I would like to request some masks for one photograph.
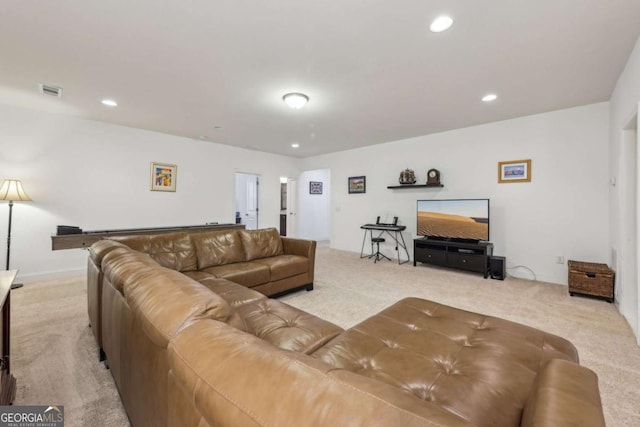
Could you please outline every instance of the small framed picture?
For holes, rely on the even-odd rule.
[[[366,176],[357,176],[353,177],[348,177],[348,194],[366,193]]]
[[[502,183],[531,182],[531,159],[527,159],[525,160],[503,161],[498,163],[498,182]]]
[[[174,192],[176,191],[177,171],[177,165],[153,162],[151,164],[151,191],[157,191]]]
[[[323,192],[323,184],[322,182],[318,182],[310,181],[309,184],[309,194],[316,194],[321,195]]]

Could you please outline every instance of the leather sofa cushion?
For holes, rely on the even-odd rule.
[[[215,293],[219,295],[233,307],[236,307],[251,302],[268,298],[264,294],[248,288],[245,286],[202,272],[192,272],[200,274],[191,274],[191,272],[187,272],[186,275],[192,277],[200,283]]]
[[[505,320],[461,310],[416,298],[407,298],[393,305],[342,334],[312,355],[337,367],[394,385],[428,402],[434,402],[478,426],[518,426],[527,396],[540,365],[545,361],[555,357],[577,362],[577,353],[572,344],[563,339],[526,326]]]
[[[246,261],[245,255],[240,237],[236,230],[227,230],[223,231],[216,231],[200,233],[193,233],[192,240],[196,249],[199,270],[214,266],[229,264]]]
[[[199,426],[387,426],[420,427],[431,426],[470,427],[469,423],[434,404],[426,402],[387,384],[346,371],[341,370],[301,353],[281,350],[258,338],[249,335],[219,322],[204,320],[192,324],[183,330],[170,342],[168,350],[169,365],[176,379],[202,417]]]
[[[250,230],[241,230],[237,232],[241,238],[245,254],[246,261],[250,261],[255,259],[271,257],[284,254],[283,245],[277,229],[273,228],[266,228],[268,229]]]
[[[197,257],[195,248],[188,233],[184,232],[172,233],[153,235],[145,235],[113,236],[108,238],[122,243],[137,251],[148,254],[162,266],[168,268],[181,272],[193,270],[197,270]]]
[[[266,283],[270,281],[270,271],[268,267],[262,264],[251,262],[239,262],[231,264],[215,266],[207,268],[201,271],[214,275],[219,278],[223,278],[247,287],[252,287]]]
[[[283,279],[308,272],[309,264],[308,258],[296,255],[280,255],[273,257],[256,259],[252,262],[265,265],[269,267],[271,276],[269,280],[274,281]]]
[[[238,329],[251,334],[282,349],[310,354],[343,331],[341,328],[327,321],[276,300],[266,298],[235,307],[234,313],[230,316],[228,323]]]

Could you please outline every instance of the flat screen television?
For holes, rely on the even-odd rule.
[[[467,241],[472,242],[489,240],[489,199],[451,199],[447,200],[417,200],[417,235],[429,238],[444,240]]]

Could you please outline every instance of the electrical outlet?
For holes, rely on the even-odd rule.
[[[564,256],[560,255],[558,256],[556,256],[556,263],[559,264],[564,264],[565,260],[564,261]]]

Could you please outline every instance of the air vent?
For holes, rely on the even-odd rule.
[[[59,87],[52,86],[40,83],[39,86],[40,92],[43,94],[53,96],[60,98],[62,97],[62,93],[63,89]]]

